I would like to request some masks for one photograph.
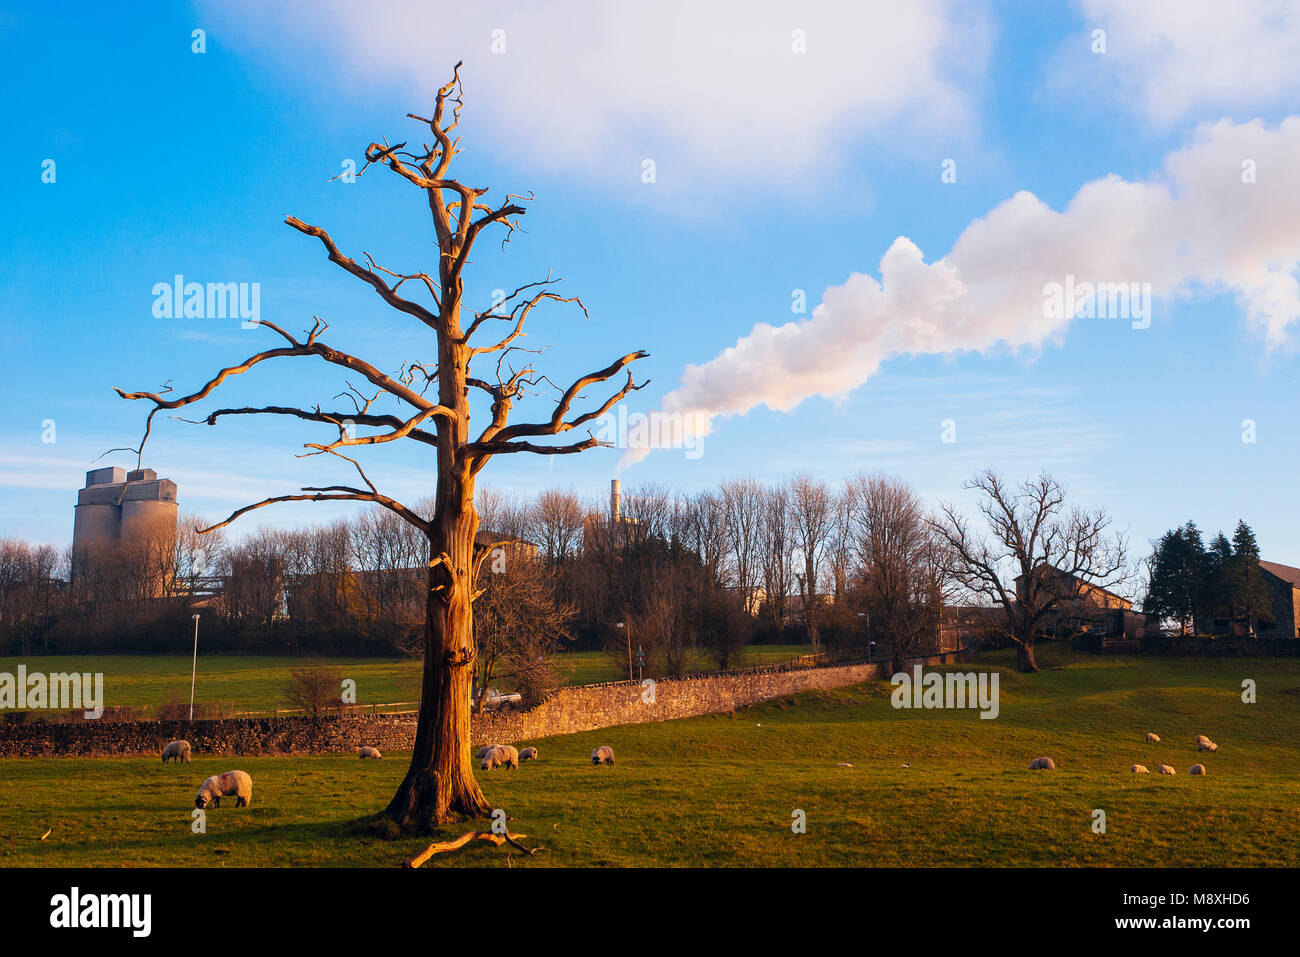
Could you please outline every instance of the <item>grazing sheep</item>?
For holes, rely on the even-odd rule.
[[[1216,743],[1208,739],[1197,740],[1198,751],[1205,751],[1216,752],[1218,747]]]
[[[536,747],[523,748],[519,753],[519,757],[520,761],[538,758],[538,751]]]
[[[593,764],[602,764],[613,765],[615,762],[613,750],[607,746],[601,746],[591,752],[591,759]]]
[[[1159,768],[1159,773],[1166,775],[1175,775],[1176,773],[1174,768],[1168,765],[1161,764]]]
[[[840,762],[835,766],[842,768],[851,768],[854,766],[850,763],[846,762]]]
[[[237,796],[236,807],[246,807],[251,803],[252,781],[250,775],[239,769],[208,777],[196,794],[195,807],[202,810],[208,803],[217,808],[221,797]]]
[[[1140,764],[1134,764],[1132,767],[1132,773],[1139,774],[1145,774],[1149,773],[1148,769],[1144,766]]]
[[[505,767],[509,769],[518,769],[519,754],[516,748],[512,746],[496,745],[482,758],[481,770],[489,770],[496,767]]]
[[[1145,737],[1146,742],[1160,743],[1161,739],[1158,735],[1154,733],[1148,732]]]
[[[1204,765],[1200,764],[1196,764],[1190,767],[1189,772],[1190,775],[1204,775],[1207,773]]]
[[[358,755],[360,759],[378,759],[382,758],[382,754],[376,748],[369,746],[363,746],[358,749]]]
[[[480,761],[491,751],[495,748],[502,746],[494,743],[483,746],[475,753],[475,759]]]
[[[183,762],[190,763],[192,751],[191,746],[186,740],[175,740],[166,745],[162,752],[162,762],[165,763],[170,759],[177,763]]]
[[[1055,770],[1055,765],[1053,760],[1049,757],[1039,757],[1032,760],[1029,765],[1029,770]]]

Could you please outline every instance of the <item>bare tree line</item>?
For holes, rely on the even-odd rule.
[[[1124,581],[1127,557],[1104,512],[1066,507],[1064,489],[1047,475],[1014,487],[993,472],[982,472],[967,484],[980,497],[981,531],[949,503],[931,509],[906,482],[882,474],[859,474],[837,484],[805,474],[770,485],[745,477],[690,494],[647,483],[624,491],[619,525],[611,524],[608,503],[554,488],[528,498],[482,487],[475,500],[485,539],[527,544],[506,563],[489,560],[480,567],[474,693],[506,673],[537,700],[557,684],[549,658],[558,647],[607,648],[622,668],[634,643],[652,674],[674,676],[707,655],[721,668],[736,666],[749,643],[807,643],[812,651],[870,647],[888,652],[895,665],[932,647],[942,632],[944,610],[963,603],[989,607],[998,631],[1018,649],[1021,668],[1034,671],[1033,637],[1079,597],[1039,570],[1048,566],[1102,588]],[[214,585],[218,596],[203,604],[205,641],[211,647],[275,653],[417,653],[426,601],[423,571],[429,559],[426,536],[388,509],[371,507],[348,519],[303,529],[261,528],[236,541],[197,533],[206,523],[192,516],[182,518],[175,548],[122,548],[98,562],[84,555],[71,585],[64,584],[71,556],[13,540],[0,540],[0,633],[8,650],[24,652],[52,644],[62,650],[141,650],[139,635],[170,629],[164,640],[179,646],[194,596]],[[116,631],[136,637],[135,645],[109,642]]]

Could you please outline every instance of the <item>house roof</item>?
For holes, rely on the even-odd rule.
[[[1264,570],[1289,583],[1294,587],[1300,588],[1300,568],[1267,561],[1260,561],[1259,564]]]
[[[1084,586],[1088,589],[1116,599],[1131,606],[1132,602],[1128,599],[1102,586],[1088,581],[1084,578],[1071,574],[1053,566],[1045,566],[1052,572],[1061,577],[1070,579]],[[1024,575],[1016,575],[1013,580],[1018,583],[1023,579]],[[1299,574],[1300,570],[1291,569]]]

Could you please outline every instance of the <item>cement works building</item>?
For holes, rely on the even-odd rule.
[[[75,576],[77,557],[106,552],[122,545],[142,545],[161,542],[173,548],[176,539],[178,507],[176,483],[168,479],[159,479],[153,469],[127,471],[119,467],[107,467],[86,472],[86,486],[79,491],[75,511],[73,545]]]

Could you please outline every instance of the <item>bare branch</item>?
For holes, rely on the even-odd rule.
[[[376,273],[361,266],[350,258],[343,255],[325,230],[305,223],[293,216],[287,216],[284,222],[305,234],[318,237],[327,250],[329,259],[347,271],[370,284],[389,305],[396,309],[419,319],[432,330],[438,327],[439,317],[425,307],[397,295],[395,289]]]

